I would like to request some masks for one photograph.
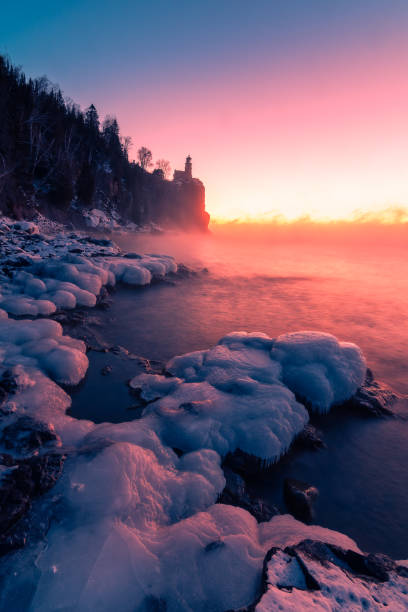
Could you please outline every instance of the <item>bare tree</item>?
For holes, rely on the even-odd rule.
[[[152,165],[152,152],[146,147],[141,147],[138,151],[138,159],[141,167],[145,170]]]
[[[128,159],[129,151],[133,144],[132,139],[130,136],[125,136],[127,137],[121,137],[121,143],[123,152],[126,158],[127,159]]]
[[[164,178],[168,179],[170,175],[171,169],[170,163],[168,160],[164,159],[160,159],[156,161],[156,168],[162,170],[164,177]]]

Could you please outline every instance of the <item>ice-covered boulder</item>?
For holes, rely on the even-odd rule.
[[[56,310],[56,305],[51,301],[47,299],[36,299],[23,295],[11,295],[3,298],[0,302],[0,307],[10,314],[17,316],[25,316],[23,315],[36,316],[40,315],[47,316],[53,314]]]
[[[62,335],[62,328],[60,324],[54,321],[45,319],[37,320],[22,320],[0,319],[0,364],[7,368],[19,364],[37,368],[46,373],[55,381],[63,384],[72,385],[77,385],[85,375],[88,367],[88,359],[85,354],[86,348],[84,342],[67,337]]]
[[[176,389],[182,382],[182,380],[176,377],[167,377],[160,375],[142,373],[132,378],[129,383],[130,389],[140,390],[141,398],[148,402],[155,400],[168,394]]]
[[[163,437],[169,445],[185,450],[191,450],[203,447],[212,448],[223,456],[238,449],[267,461],[275,461],[286,451],[295,436],[302,430],[308,419],[308,414],[304,407],[296,401],[293,393],[281,383],[281,365],[271,357],[272,339],[261,333],[249,334],[239,332],[222,338],[216,346],[210,349],[191,353],[173,358],[166,366],[167,371],[176,377],[177,385],[170,389],[171,379],[156,376],[144,375],[142,397],[153,399],[157,393],[158,380],[162,381],[162,397],[146,408],[146,414],[156,414],[159,418]],[[167,386],[167,394],[163,392]]]
[[[367,367],[365,359],[359,347],[351,343],[340,342],[330,334],[319,332],[295,332],[279,336],[274,343],[271,352],[272,357],[282,365],[282,380],[297,396],[307,403],[312,409],[322,413],[327,412],[332,405],[341,403],[353,396],[364,381]]]
[[[147,406],[145,410],[145,414],[155,414],[159,419],[161,435],[168,445],[187,451],[202,448],[211,448],[223,456],[238,448],[247,453],[272,462],[277,460],[289,447],[293,439],[303,428],[308,419],[307,410],[296,401],[292,393],[281,384],[262,384],[252,380],[244,381],[240,379],[232,392],[219,389],[206,381],[193,383],[182,383],[171,393]]]
[[[31,230],[34,224],[27,224],[27,230],[21,231],[25,221],[18,225],[0,220],[0,260],[4,254],[7,258],[7,275],[2,276],[2,294],[0,298],[0,308],[15,316],[47,316],[58,310],[69,310],[77,306],[94,307],[103,287],[112,286],[119,282],[135,286],[149,285],[153,279],[161,279],[168,275],[177,271],[177,265],[173,257],[159,254],[131,254],[133,257],[120,256],[120,249],[110,240],[99,238],[86,237],[79,234],[68,234],[61,229],[59,235],[45,236]],[[6,233],[11,235],[9,240],[1,239]],[[103,217],[101,211],[95,211],[99,219]]]

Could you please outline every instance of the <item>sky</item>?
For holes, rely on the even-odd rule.
[[[182,169],[187,153],[193,157],[193,174],[205,183],[207,208],[214,219],[268,219],[278,215],[288,220],[307,215],[315,219],[349,218],[353,213],[408,206],[408,0],[252,0],[157,0],[153,2],[134,0],[97,1],[93,0],[2,0],[0,12],[0,53],[7,53],[14,64],[20,65],[29,77],[45,75],[83,108],[94,103],[102,118],[109,113],[117,116],[122,134],[133,139],[132,159],[140,146],[149,146],[155,160],[166,157],[174,168]]]

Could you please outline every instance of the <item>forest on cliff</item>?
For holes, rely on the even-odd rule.
[[[27,78],[20,68],[14,66],[7,58],[0,56],[0,212],[19,218],[32,216],[37,212],[62,221],[75,219],[81,211],[97,208],[108,214],[116,213],[123,219],[142,225],[152,222],[166,226],[207,229],[209,217],[205,210],[204,185],[197,179],[187,182],[168,181],[161,167],[149,172],[149,163],[129,161],[130,139],[121,136],[118,123],[114,116],[107,116],[102,123],[93,103],[84,112],[72,101],[64,97],[59,87],[50,83],[46,77],[35,79]]]

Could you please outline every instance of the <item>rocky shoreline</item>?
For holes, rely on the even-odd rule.
[[[303,524],[252,496],[245,481],[260,470],[266,470],[296,445],[318,450],[325,443],[309,422],[309,413],[326,413],[336,404],[378,418],[390,418],[396,395],[375,380],[358,348],[326,334],[288,334],[272,340],[264,334],[237,332],[223,337],[215,348],[176,357],[163,367],[131,354],[136,373],[130,382],[138,405],[137,418],[124,423],[99,425],[67,416],[70,400],[67,390],[84,378],[88,365],[87,350],[120,351],[122,347],[108,347],[87,328],[88,308],[108,308],[110,288],[120,282],[140,287],[190,273],[168,256],[124,253],[111,241],[72,233],[46,233],[32,223],[0,220],[0,259],[2,283],[0,333],[2,356],[0,388],[1,415],[0,434],[0,554],[4,555],[0,609],[7,609],[28,573],[33,576],[26,594],[19,600],[20,610],[55,610],[63,581],[72,584],[61,603],[66,610],[112,609],[113,603],[123,609],[205,610],[254,609],[260,611],[316,604],[316,591],[336,609],[359,609],[364,596],[372,610],[382,600],[398,611],[408,604],[407,572],[391,560],[362,554],[347,536],[311,525],[316,489],[307,483],[288,482],[285,489],[288,508]],[[119,561],[109,592],[101,583],[111,553],[122,559],[124,537],[137,576],[143,570],[145,576],[135,587],[129,575],[128,561]],[[85,586],[67,556],[68,539],[71,559],[81,559],[81,569],[104,591],[100,597]],[[325,586],[329,576],[339,588],[352,590],[354,595],[342,603]],[[213,572],[222,567],[226,584],[212,591]],[[185,574],[175,582],[173,565],[186,556]],[[97,571],[95,553],[103,547],[109,557]]]

